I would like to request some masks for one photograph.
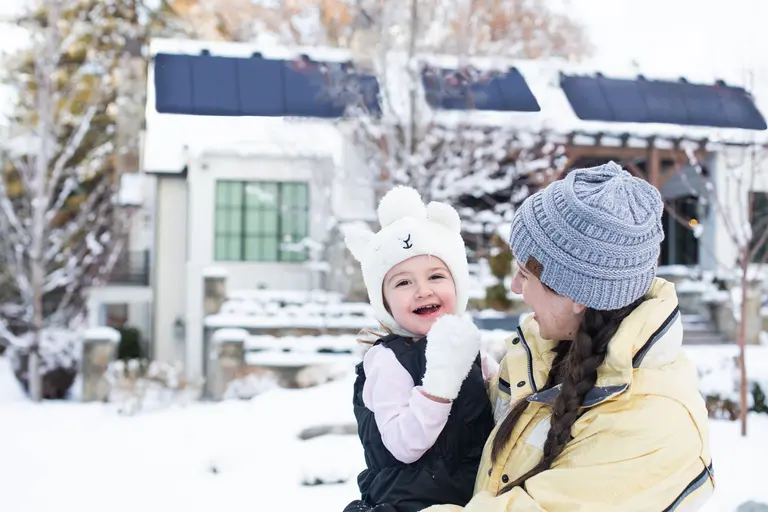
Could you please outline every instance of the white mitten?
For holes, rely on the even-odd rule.
[[[427,335],[426,360],[426,369],[421,386],[425,392],[436,397],[452,400],[456,398],[463,382],[467,376],[479,352],[481,336],[479,330],[471,320],[452,315],[445,315],[437,319]]]

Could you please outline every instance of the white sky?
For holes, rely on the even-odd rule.
[[[768,66],[768,0],[558,0],[566,3],[572,13],[584,23],[594,46],[596,60],[612,64],[636,61],[643,70],[658,69],[664,76],[676,72],[681,76],[699,71],[710,76],[722,70],[723,74],[731,75],[733,69],[752,69],[766,80],[765,70]]]
[[[595,49],[594,60],[607,69],[626,66],[633,62],[649,77],[685,76],[694,81],[716,76],[736,85],[751,85],[744,71],[751,70],[755,94],[764,106],[768,102],[768,67],[768,0],[548,0],[570,12],[585,25]],[[0,51],[11,51],[20,44],[20,33],[0,26]],[[12,13],[27,0],[0,0],[0,20]],[[0,89],[0,115],[4,104],[2,88]]]

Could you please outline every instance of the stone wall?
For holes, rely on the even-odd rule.
[[[90,329],[85,332],[82,345],[81,374],[81,385],[80,396],[82,402],[107,401],[110,393],[110,385],[107,379],[107,373],[109,366],[116,358],[118,345],[120,341],[120,332],[110,327],[100,327]]]

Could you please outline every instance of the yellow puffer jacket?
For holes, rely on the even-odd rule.
[[[500,488],[532,468],[541,458],[550,423],[551,404],[559,388],[543,389],[552,362],[554,342],[540,339],[536,322],[529,318],[507,344],[507,352],[498,375],[491,384],[491,398],[496,407],[497,423],[509,409],[509,404],[529,395],[529,405],[520,418],[495,464],[491,464],[490,455],[495,429],[486,444],[476,483],[475,495],[466,507],[436,506],[425,509],[430,512],[562,512],[569,511],[656,512],[667,511],[686,512],[698,510],[714,491],[714,480],[708,441],[707,412],[697,386],[696,370],[681,351],[683,330],[674,285],[657,278],[646,301],[624,320],[610,343],[606,359],[599,370],[596,386],[587,394],[583,413],[572,428],[572,440],[549,469],[528,480],[525,485],[496,496]]]

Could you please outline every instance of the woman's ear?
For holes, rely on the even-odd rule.
[[[574,301],[572,306],[572,310],[574,314],[574,315],[581,316],[584,314],[587,308],[585,305],[578,303]]]

